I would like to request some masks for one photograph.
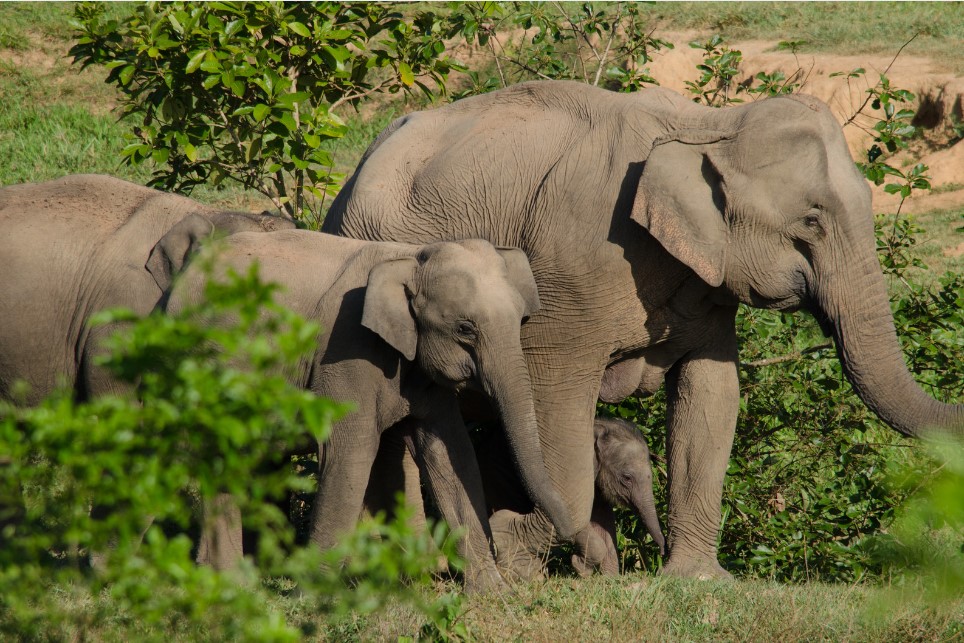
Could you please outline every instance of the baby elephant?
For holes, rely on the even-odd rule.
[[[533,502],[554,519],[565,515],[564,507],[545,470],[538,436],[530,382],[520,340],[520,325],[538,306],[537,290],[526,256],[518,249],[496,248],[486,241],[474,240],[420,246],[360,241],[303,230],[257,234],[241,233],[228,237],[221,248],[212,248],[218,273],[229,267],[242,272],[258,261],[262,279],[283,285],[278,302],[322,325],[316,352],[295,383],[324,397],[357,402],[357,410],[337,422],[327,443],[319,446],[318,489],[311,516],[310,539],[322,548],[332,547],[338,536],[352,529],[359,515],[382,432],[395,426],[412,435],[417,458],[445,520],[453,527],[466,530],[460,552],[466,560],[466,591],[504,589],[504,582],[495,567],[479,469],[457,405],[456,391],[468,386],[482,391],[492,402],[511,437],[512,450],[524,486]],[[168,310],[175,311],[201,298],[206,277],[194,262],[171,292]],[[224,566],[242,553],[238,551],[210,557]],[[565,534],[566,524],[554,523]]]
[[[615,542],[615,522],[613,510],[616,506],[634,510],[641,519],[647,531],[659,547],[661,554],[665,554],[665,541],[656,512],[649,449],[642,435],[635,425],[625,420],[599,417],[594,422],[594,453],[595,493],[591,517],[589,541],[584,556],[573,554],[572,562],[579,575],[591,575],[597,568],[602,574],[612,575],[619,574],[619,565]],[[507,446],[500,432],[496,431],[484,437],[478,448],[478,453],[486,498],[491,514],[502,509],[523,514],[532,510],[532,505],[520,491],[518,480],[504,465]]]

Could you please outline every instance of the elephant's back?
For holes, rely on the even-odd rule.
[[[242,273],[256,263],[261,281],[277,283],[282,287],[277,300],[304,315],[315,314],[318,302],[331,294],[337,298],[347,291],[365,286],[372,266],[379,261],[400,256],[415,255],[416,249],[405,244],[389,243],[378,243],[305,230],[286,230],[265,233],[247,232],[236,233],[226,238],[220,249],[217,244],[204,251],[212,255],[219,274],[229,267]]]
[[[595,109],[578,83],[528,83],[481,96],[469,98],[441,108],[412,113],[396,121],[377,139],[333,205],[322,229],[327,232],[368,239],[421,243],[469,238],[482,238],[498,245],[520,246],[526,215],[540,206],[539,189],[548,173],[564,159],[576,140],[583,139],[598,121],[588,115]],[[519,213],[520,217],[511,222],[503,219],[504,213]],[[566,96],[567,89],[576,90],[577,96]],[[500,222],[498,226],[484,226],[486,222]]]
[[[100,229],[104,233],[115,230],[125,223],[133,211],[142,203],[159,192],[106,175],[72,175],[41,183],[30,183],[8,186],[0,189],[0,223],[5,227],[16,224],[17,219],[28,219],[52,228],[68,229],[75,227],[86,229],[88,237]]]

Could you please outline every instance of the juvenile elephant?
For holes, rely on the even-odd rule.
[[[904,435],[917,436],[932,430],[964,435],[964,407],[936,402],[917,385],[903,360],[875,247],[870,190],[851,159],[840,126],[823,103],[806,95],[783,96],[723,109],[705,108],[661,87],[624,95],[573,82],[549,81],[522,84],[399,118],[378,136],[333,204],[323,230],[350,237],[420,243],[473,236],[523,249],[530,260],[543,306],[523,328],[523,345],[532,383],[541,440],[550,477],[565,500],[576,543],[584,549],[589,543],[593,490],[592,422],[596,401],[652,393],[665,383],[667,396],[668,521],[666,573],[698,577],[729,576],[716,561],[722,487],[739,408],[738,353],[734,320],[739,303],[780,310],[809,309],[834,339],[845,372],[861,399],[882,419]],[[514,552],[505,564],[527,568],[554,538],[548,520],[537,511],[521,516],[501,511],[490,519],[499,552]]]
[[[484,392],[498,410],[525,488],[534,502],[551,517],[565,513],[562,501],[546,475],[537,431],[528,373],[520,345],[520,326],[538,307],[538,294],[524,253],[476,240],[420,246],[359,241],[304,231],[288,231],[264,234],[241,233],[226,238],[216,257],[217,270],[243,270],[256,261],[263,279],[283,285],[278,302],[323,326],[316,351],[294,383],[331,399],[356,401],[358,409],[336,423],[328,441],[319,447],[318,489],[311,517],[310,540],[325,549],[333,545],[337,537],[353,527],[359,515],[382,432],[394,427],[411,433],[417,453],[444,518],[454,527],[467,529],[461,550],[468,563],[465,576],[467,590],[499,589],[504,585],[491,553],[490,535],[478,467],[457,403],[456,390],[473,386]],[[173,289],[166,310],[178,311],[201,297],[206,276],[193,262]],[[215,552],[214,560],[230,563],[230,558]]]
[[[224,233],[295,228],[293,221],[275,216],[219,211],[182,196],[165,193],[103,175],[74,175],[42,183],[14,185],[0,188],[0,338],[0,399],[35,404],[61,385],[72,389],[81,400],[116,388],[110,376],[92,363],[99,339],[112,332],[109,327],[89,328],[88,321],[93,314],[112,307],[126,307],[141,315],[151,312],[170,284],[170,276],[186,261],[189,248],[198,239],[217,231]],[[17,380],[26,383],[25,398],[14,392]]]

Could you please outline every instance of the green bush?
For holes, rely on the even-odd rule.
[[[99,322],[125,325],[109,342],[110,353],[102,362],[130,391],[79,403],[63,395],[34,408],[0,407],[0,451],[9,458],[0,468],[0,489],[6,490],[5,508],[16,507],[16,491],[23,489],[22,515],[4,525],[0,553],[0,632],[31,638],[73,638],[158,637],[163,632],[204,639],[292,640],[301,636],[298,624],[289,623],[277,600],[295,588],[318,615],[372,611],[393,597],[415,603],[432,622],[444,628],[453,599],[425,599],[417,584],[426,580],[441,551],[451,555],[452,547],[441,525],[428,535],[411,531],[403,509],[395,522],[386,524],[381,517],[367,523],[330,553],[295,545],[294,528],[270,500],[307,487],[281,457],[287,446],[326,438],[331,424],[349,408],[289,385],[285,375],[314,349],[319,328],[272,302],[275,286],[262,284],[255,269],[222,283],[209,282],[206,303],[174,315],[155,314],[139,320],[124,310],[101,314]],[[246,524],[257,532],[257,551],[231,574],[195,565],[188,533],[193,507],[221,493],[230,493],[239,501]],[[104,569],[92,570],[86,562],[91,552],[105,553]]]
[[[232,179],[271,198],[278,208],[317,228],[326,196],[333,194],[344,177],[333,173],[333,160],[324,142],[344,136],[346,127],[335,111],[341,104],[354,104],[376,93],[419,90],[430,96],[443,85],[453,64],[445,55],[441,20],[435,13],[418,11],[407,21],[388,3],[220,2],[216,3],[150,2],[136,6],[126,19],[106,19],[102,5],[82,2],[75,9],[80,34],[70,53],[80,65],[103,64],[110,70],[106,82],[116,85],[122,95],[122,114],[142,118],[121,156],[130,164],[152,160],[157,165],[151,185],[170,190],[189,190],[195,185]]]

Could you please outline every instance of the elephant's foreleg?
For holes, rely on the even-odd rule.
[[[358,413],[336,423],[328,442],[319,447],[319,461],[318,488],[311,514],[310,540],[325,551],[335,545],[339,537],[355,528],[363,507],[365,495],[379,443],[379,435],[374,420]]]
[[[504,591],[507,587],[496,567],[480,473],[474,450],[453,396],[450,400],[437,404],[430,418],[417,421],[414,439],[416,457],[427,480],[428,487],[443,517],[453,530],[465,530],[459,544],[459,553],[466,560],[465,579],[465,592],[492,591]]]
[[[235,568],[243,557],[241,511],[230,494],[220,494],[211,500],[199,504],[201,532],[199,540],[196,561],[200,564],[210,565],[215,569],[222,571]]]
[[[397,494],[402,492],[407,507],[413,512],[409,522],[413,529],[420,530],[424,528],[426,522],[424,504],[421,493],[420,474],[416,463],[407,443],[411,436],[410,426],[396,426],[382,433],[379,447],[373,467],[365,497],[363,515],[374,515],[380,511],[384,512],[388,517],[393,517],[396,508]]]
[[[669,371],[666,378],[667,397],[668,521],[668,559],[662,571],[667,574],[701,578],[730,576],[718,563],[716,546],[720,525],[722,490],[737,419],[739,404],[736,338],[731,319],[717,327],[702,348],[688,355]]]

